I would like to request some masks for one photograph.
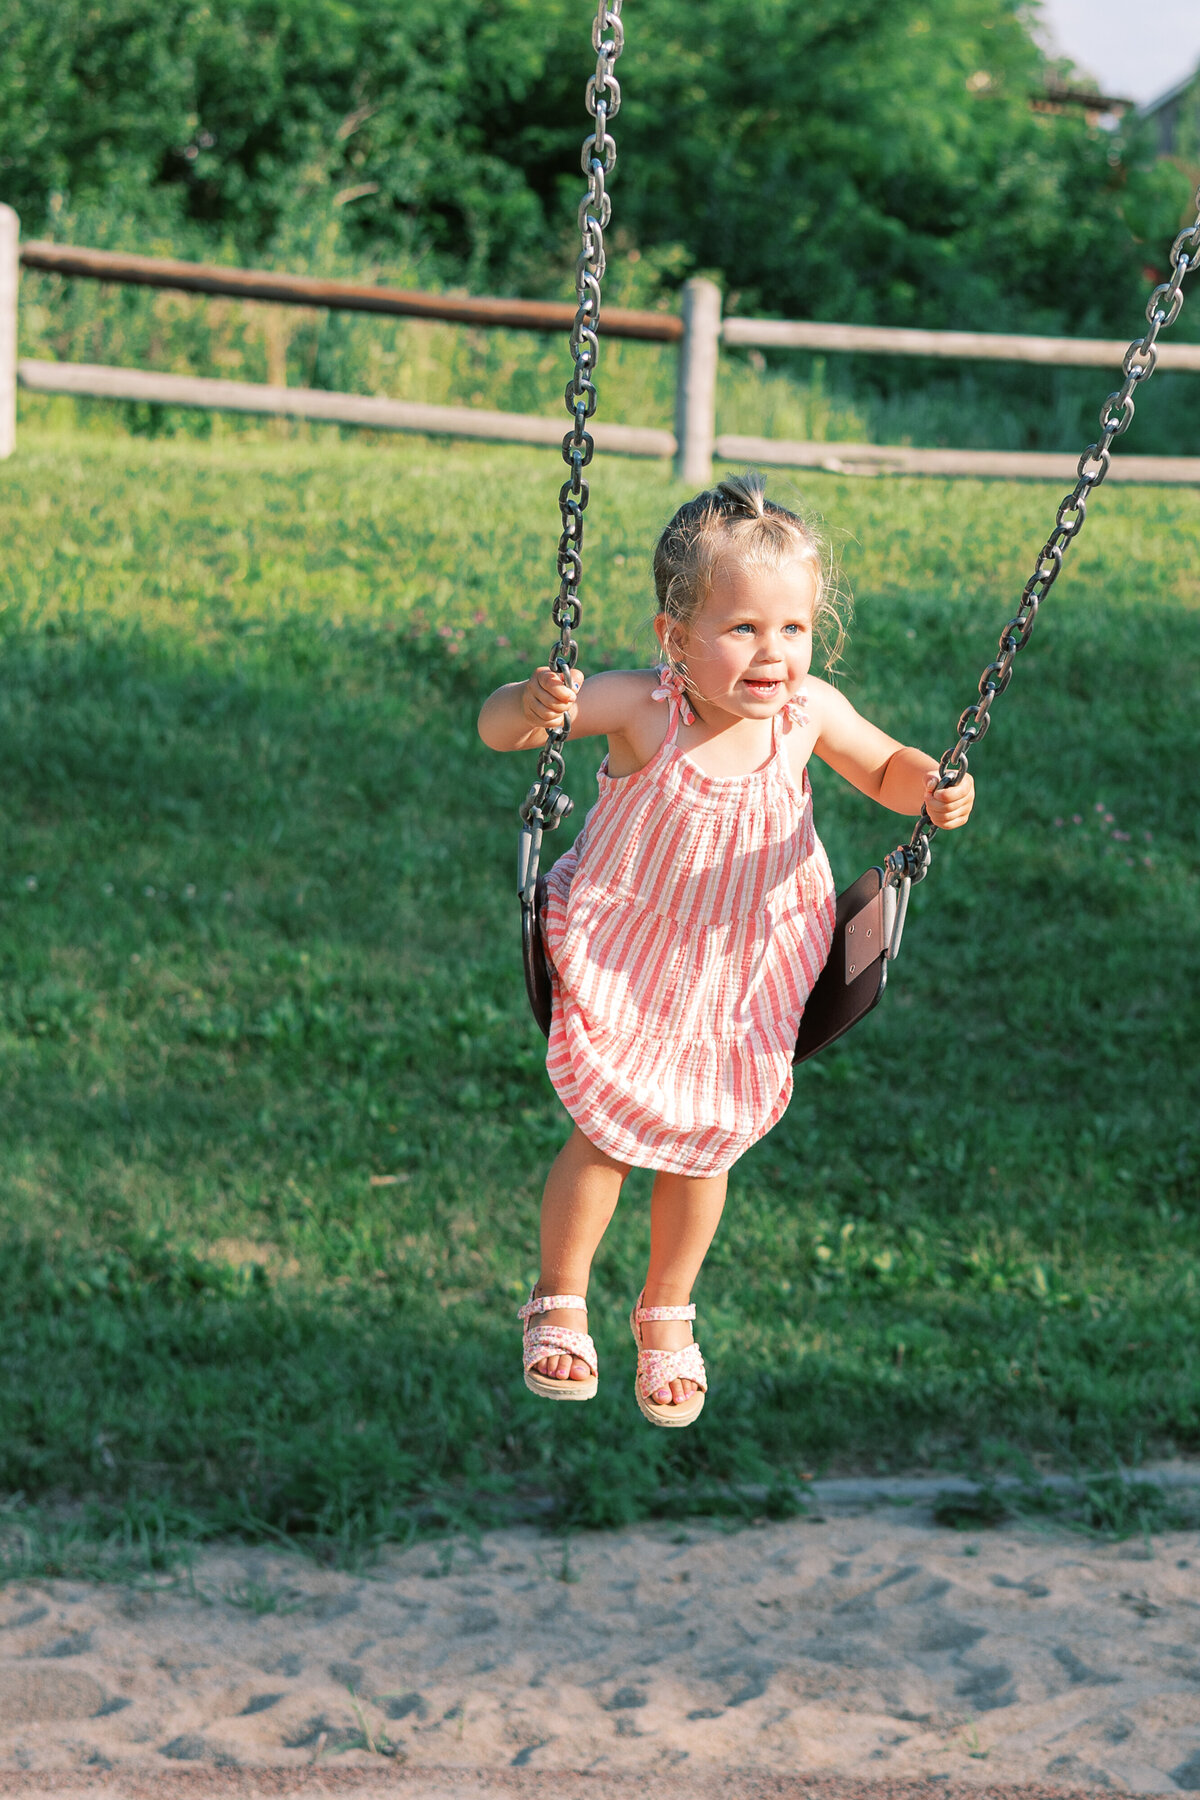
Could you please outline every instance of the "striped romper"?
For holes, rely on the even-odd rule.
[[[781,1118],[792,1093],[792,1052],[804,1005],[829,952],[834,921],[834,888],[828,860],[813,827],[809,776],[795,782],[783,742],[794,721],[804,718],[804,695],[798,695],[773,722],[772,753],[765,767],[744,776],[716,777],[702,772],[676,744],[685,699],[678,679],[662,670],[655,698],[670,701],[669,727],[660,750],[640,771],[621,779],[599,770],[599,796],[574,844],[549,872],[543,917],[544,940],[552,967],[554,1004],[547,1065],[552,1083],[571,1117],[593,1144],[621,1163],[706,1177],[725,1171]]]

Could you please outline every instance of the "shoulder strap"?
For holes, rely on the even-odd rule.
[[[681,676],[664,663],[656,668],[660,684],[652,691],[651,698],[657,701],[667,701],[670,707],[668,727],[663,743],[673,743],[677,736],[680,722],[688,724],[694,723],[694,715],[687,700],[685,685]]]

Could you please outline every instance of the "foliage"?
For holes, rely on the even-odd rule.
[[[1148,254],[1155,262],[1187,198],[1187,178],[1133,137],[1121,145],[1077,119],[1031,115],[1028,99],[1046,72],[1016,0],[819,0],[800,8],[783,0],[645,0],[629,15],[615,220],[618,242],[664,259],[673,279],[693,267],[720,271],[734,308],[822,318],[1100,330],[1127,320]],[[68,0],[46,9],[0,0],[0,186],[34,233],[51,224],[56,193],[74,211],[102,206],[129,248],[162,234],[247,262],[313,260],[335,215],[358,267],[416,262],[433,279],[557,292],[578,194],[583,82],[590,66],[585,17],[570,0],[294,0],[155,0]]]
[[[559,475],[547,453],[320,439],[156,443],[35,433],[27,424],[0,478],[0,754],[6,867],[0,883],[0,1242],[0,1486],[29,1500],[88,1495],[106,1509],[114,1558],[150,1556],[172,1520],[351,1552],[420,1528],[548,1502],[560,1518],[593,1524],[716,1504],[822,1466],[1000,1468],[1024,1456],[1069,1468],[1200,1448],[1195,1054],[1186,997],[1197,984],[1196,507],[1191,493],[1104,487],[975,765],[982,797],[969,831],[941,844],[884,1005],[844,1044],[805,1069],[785,1122],[735,1170],[728,1213],[698,1293],[713,1399],[693,1432],[632,1434],[627,1309],[645,1255],[645,1178],[635,1176],[594,1272],[592,1318],[604,1369],[600,1398],[584,1409],[537,1406],[520,1384],[515,1309],[534,1270],[540,1178],[564,1128],[518,982],[510,864],[526,759],[492,757],[473,734],[478,697],[543,647]],[[863,483],[817,474],[805,486],[840,536],[859,611],[846,682],[868,712],[904,737],[941,749],[1042,539],[1059,491],[1029,484]],[[647,656],[648,549],[681,492],[662,468],[609,463],[590,506],[583,660],[591,668]],[[842,878],[875,859],[906,829],[817,769],[818,820]],[[586,801],[591,750],[570,753],[572,790]],[[11,1567],[60,1551],[13,1539]]]

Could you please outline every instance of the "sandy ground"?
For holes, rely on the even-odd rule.
[[[1200,1533],[1109,1546],[1064,1533],[1021,1529],[965,1535],[935,1528],[921,1506],[841,1506],[823,1517],[724,1532],[711,1526],[656,1526],[562,1541],[525,1527],[488,1534],[478,1546],[425,1544],[390,1556],[362,1576],[325,1571],[289,1554],[232,1548],[200,1557],[190,1582],[148,1591],[56,1581],[11,1586],[0,1595],[0,1793],[165,1795],[401,1793],[433,1800],[510,1795],[623,1797],[904,1792],[926,1796],[1016,1785],[1157,1792],[1200,1790]]]

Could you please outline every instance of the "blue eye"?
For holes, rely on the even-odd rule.
[[[733,629],[735,633],[753,632],[754,628],[749,622],[744,622],[735,626]]]

